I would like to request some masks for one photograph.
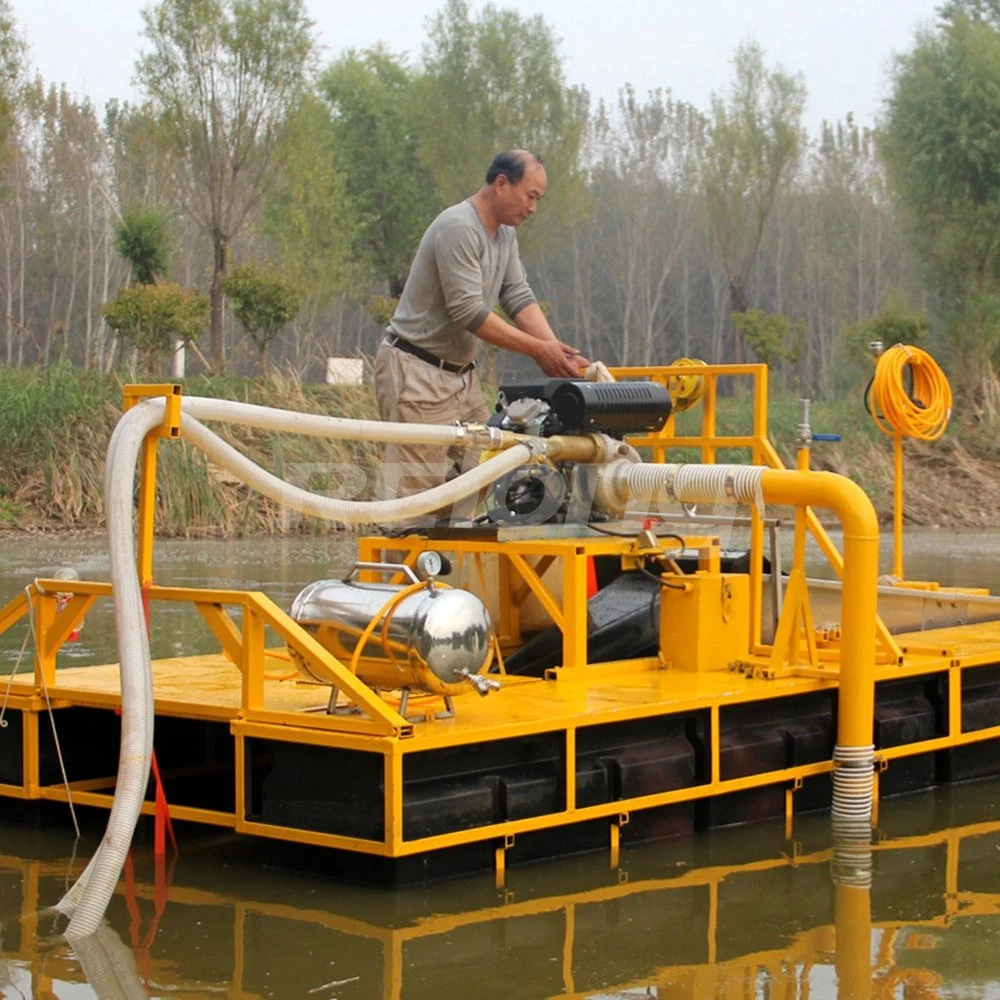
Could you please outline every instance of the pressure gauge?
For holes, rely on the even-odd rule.
[[[430,549],[419,554],[415,562],[415,571],[418,578],[422,580],[427,580],[432,579],[441,574],[443,567],[443,561],[441,555],[436,551]]]

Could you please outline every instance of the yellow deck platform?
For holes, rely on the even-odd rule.
[[[697,673],[655,668],[651,661],[637,660],[557,671],[553,680],[503,676],[501,690],[484,699],[472,693],[457,697],[455,717],[415,724],[407,736],[355,734],[343,722],[326,715],[327,688],[292,677],[283,650],[272,650],[265,658],[266,672],[261,703],[252,713],[243,710],[244,674],[223,654],[157,660],[153,664],[156,710],[161,726],[168,719],[198,720],[220,726],[234,741],[233,761],[222,780],[232,785],[232,808],[210,808],[171,803],[174,816],[222,825],[246,832],[395,858],[476,841],[509,850],[519,835],[602,819],[609,825],[608,846],[615,852],[623,829],[635,812],[770,786],[785,789],[786,821],[791,825],[796,793],[804,781],[832,770],[829,759],[727,778],[721,758],[727,712],[746,705],[774,706],[787,699],[836,690],[836,667],[820,667],[830,679],[814,676],[756,677],[734,670]],[[546,734],[558,741],[563,776],[561,809],[542,814],[419,838],[406,838],[401,827],[404,757],[471,746],[479,748]],[[245,790],[250,782],[247,739],[379,754],[387,790],[384,837],[366,838],[259,821],[248,814]],[[594,805],[576,804],[577,741],[582,731],[652,720],[695,718],[705,716],[707,774],[694,784]],[[935,678],[942,691],[960,692],[963,671],[996,662],[1000,651],[1000,622],[899,635],[895,638],[907,653],[902,664],[878,666],[876,684]],[[44,693],[28,675],[11,682],[10,709],[24,713],[24,780],[0,785],[0,793],[27,799],[66,799],[63,782],[39,778],[39,739],[47,730]],[[114,711],[120,704],[118,666],[61,667],[48,691],[59,727],[63,713],[75,709]],[[878,750],[877,759],[891,774],[891,761],[1000,737],[1000,728],[963,732],[960,711],[951,711],[947,729],[928,739]],[[74,802],[110,806],[113,777],[83,779],[70,784]],[[169,772],[170,747],[162,766]]]

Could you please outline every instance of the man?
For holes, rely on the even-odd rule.
[[[443,211],[429,226],[421,240],[398,305],[376,355],[374,373],[380,416],[386,421],[437,424],[485,421],[489,415],[475,368],[475,356],[484,342],[531,357],[547,376],[576,378],[589,363],[577,350],[557,339],[527,282],[518,251],[515,228],[535,213],[548,185],[543,162],[529,151],[517,149],[498,154],[487,172],[484,185],[472,197]],[[439,484],[462,468],[462,450],[389,444],[379,493],[384,497],[411,495]],[[492,312],[498,301],[511,322]]]

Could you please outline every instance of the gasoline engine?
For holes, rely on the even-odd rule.
[[[494,658],[495,636],[489,613],[477,595],[436,582],[442,557],[428,550],[420,555],[414,571],[399,564],[357,564],[345,580],[321,580],[309,585],[294,600],[289,614],[363,681],[376,690],[402,690],[401,714],[405,714],[409,691],[419,691],[443,697],[450,713],[450,696],[472,688],[483,695],[499,685],[484,675]],[[659,432],[671,413],[671,398],[665,386],[649,381],[601,383],[561,379],[501,386],[496,413],[489,422],[490,427],[536,438],[600,436],[605,452],[610,444],[616,455],[638,457],[624,442],[625,435]],[[611,516],[595,503],[596,467],[573,461],[553,461],[543,456],[496,481],[485,498],[485,516],[465,527],[481,532],[486,527],[519,527],[599,521]],[[406,584],[358,582],[353,577],[360,570],[410,576]],[[293,653],[293,660],[303,676],[322,683],[302,657]],[[452,524],[449,530],[462,533],[463,524]]]
[[[501,429],[542,438],[601,434],[623,443],[624,436],[658,432],[671,413],[671,396],[665,387],[652,381],[600,382],[553,379],[545,381],[502,386],[498,398],[498,411],[488,423]],[[586,523],[603,520],[609,515],[595,501],[595,467],[570,461],[552,462],[547,460],[520,467],[497,481],[486,498],[486,518],[495,525],[526,526],[550,523]],[[622,443],[622,453],[639,457]]]

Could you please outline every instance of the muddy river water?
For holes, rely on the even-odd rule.
[[[613,869],[604,853],[512,869],[500,888],[491,873],[397,891],[354,884],[279,863],[261,844],[210,828],[180,827],[180,852],[157,865],[148,830],[141,830],[123,886],[113,900],[94,952],[76,954],[45,914],[93,852],[105,815],[92,816],[78,842],[67,817],[13,818],[10,800],[0,800],[0,996],[29,998],[144,997],[400,998],[667,998],[1000,998],[1000,780],[989,780],[886,800],[881,805],[869,887],[844,883],[842,862],[831,849],[827,815],[801,817],[789,838],[782,822],[700,832],[695,838],[629,847]],[[344,572],[354,556],[351,541],[320,538],[225,542],[171,541],[156,544],[157,583],[260,589],[284,607],[310,581]],[[1000,533],[922,532],[906,536],[906,571],[910,577],[1000,589]],[[69,564],[90,580],[108,578],[104,538],[0,539],[0,604],[32,580]],[[172,608],[153,612],[153,657],[215,648],[198,615]],[[59,662],[79,665],[115,660],[110,604],[101,602]],[[13,629],[0,639],[0,674],[18,665],[23,633]],[[882,569],[892,565],[886,540]]]

